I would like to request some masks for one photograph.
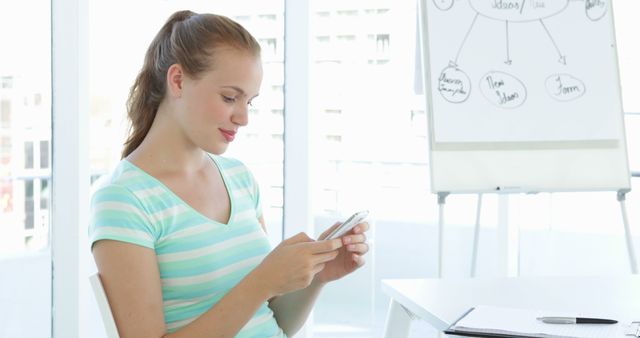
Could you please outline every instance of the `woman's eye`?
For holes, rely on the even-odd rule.
[[[222,96],[224,101],[228,103],[233,103],[237,100],[233,97],[230,97],[223,95]]]

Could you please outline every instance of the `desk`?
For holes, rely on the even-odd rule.
[[[622,320],[640,320],[640,275],[621,275],[615,276],[572,277],[527,277],[505,278],[443,279],[396,279],[382,281],[382,290],[391,297],[385,330],[385,338],[408,338],[412,318],[416,318],[424,320],[439,331],[444,330],[470,308],[477,305],[489,305],[518,308],[545,309],[581,313],[595,313]]]

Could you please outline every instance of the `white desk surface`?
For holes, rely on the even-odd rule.
[[[517,308],[565,311],[585,316],[589,315],[608,316],[621,321],[640,320],[640,275],[620,275],[616,276],[571,277],[533,277],[454,279],[388,279],[382,281],[382,289],[386,294],[438,330],[444,330],[470,308],[479,305],[490,305]]]

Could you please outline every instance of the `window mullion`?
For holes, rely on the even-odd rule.
[[[52,211],[51,234],[52,268],[52,338],[78,338],[87,336],[83,330],[87,312],[84,308],[85,300],[90,297],[86,259],[88,255],[86,228],[88,221],[89,174],[88,149],[88,96],[89,92],[88,57],[88,2],[81,0],[53,0],[51,4],[52,14],[52,156]]]

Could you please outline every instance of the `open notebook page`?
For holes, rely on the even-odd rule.
[[[507,334],[517,335],[519,333],[532,337],[557,337],[604,338],[612,337],[619,338],[624,337],[625,327],[622,323],[614,324],[553,324],[543,323],[535,318],[545,316],[579,316],[580,314],[572,314],[547,311],[485,306],[478,306],[459,321],[451,329],[458,331]]]

